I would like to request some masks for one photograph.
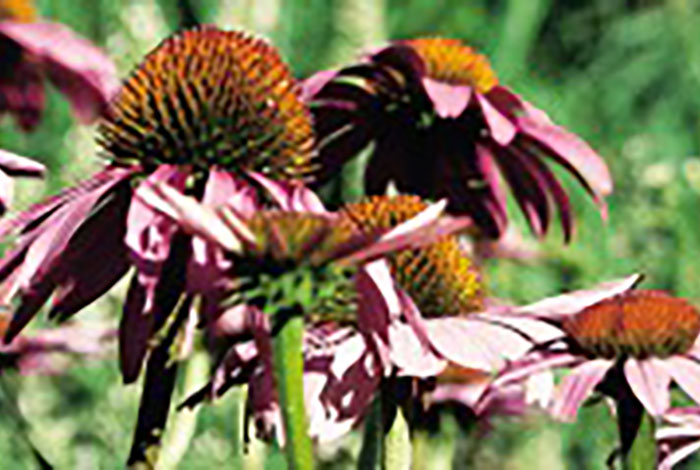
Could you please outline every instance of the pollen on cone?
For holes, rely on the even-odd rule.
[[[479,273],[471,259],[463,253],[456,236],[445,236],[434,243],[417,249],[403,250],[388,256],[393,276],[401,287],[407,291],[424,316],[451,316],[469,313],[480,309],[482,302],[482,287]],[[341,217],[349,220],[366,233],[391,228],[415,216],[428,206],[418,196],[375,196],[364,201],[346,205],[341,211]]]
[[[166,39],[150,53],[125,82],[100,125],[100,142],[109,157],[117,162],[139,163],[145,166],[163,164],[179,164],[205,168],[216,166],[229,169],[244,169],[257,171],[279,178],[302,178],[310,173],[313,150],[313,135],[310,114],[298,97],[296,82],[274,48],[264,41],[241,32],[229,32],[208,26],[185,31]]]
[[[498,80],[486,57],[455,39],[433,38],[422,38],[404,41],[400,42],[410,47],[420,56],[424,64],[426,75],[431,78],[455,85],[467,85],[473,87],[477,92],[486,93],[498,84]]]

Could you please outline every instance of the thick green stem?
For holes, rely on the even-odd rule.
[[[311,442],[309,436],[306,415],[304,406],[302,341],[304,328],[303,315],[290,315],[287,320],[273,340],[275,374],[280,407],[284,424],[285,438],[285,448],[289,470],[304,470],[313,468],[313,459]]]
[[[656,468],[657,458],[656,452],[655,429],[654,418],[647,413],[640,402],[632,393],[621,395],[617,402],[617,413],[621,444],[620,454],[623,470],[652,470]]]
[[[411,470],[412,450],[409,426],[400,407],[397,408],[390,428],[384,437],[382,449],[382,470]]]

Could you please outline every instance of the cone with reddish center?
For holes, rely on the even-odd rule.
[[[684,354],[692,347],[700,332],[700,313],[684,299],[675,298],[662,291],[630,291],[612,298],[603,300],[564,320],[562,327],[584,351],[595,357],[611,358],[629,356],[642,359],[652,356],[664,358],[675,354]]]

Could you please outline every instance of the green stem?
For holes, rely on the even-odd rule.
[[[384,438],[382,449],[382,470],[411,470],[412,450],[409,426],[400,407],[397,407],[391,426]]]
[[[311,442],[309,436],[306,415],[304,406],[302,341],[304,328],[303,315],[289,315],[287,320],[273,340],[274,360],[274,367],[280,407],[284,424],[285,436],[285,448],[289,470],[304,470],[313,468],[313,459]]]

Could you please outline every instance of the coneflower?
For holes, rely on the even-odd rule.
[[[372,143],[372,150],[365,173],[365,190],[371,194],[383,194],[392,182],[399,191],[434,199],[447,198],[451,212],[470,215],[488,237],[503,233],[507,220],[504,195],[499,178],[507,182],[534,232],[539,235],[547,232],[553,207],[558,209],[565,237],[570,238],[572,219],[569,197],[546,162],[556,162],[574,175],[605,212],[603,197],[613,189],[606,164],[585,142],[550,121],[547,115],[502,86],[485,57],[457,40],[435,38],[396,41],[367,56],[357,63],[341,69],[320,72],[305,81],[305,97],[311,104],[319,141],[321,169],[319,182],[339,171],[344,163]]]

